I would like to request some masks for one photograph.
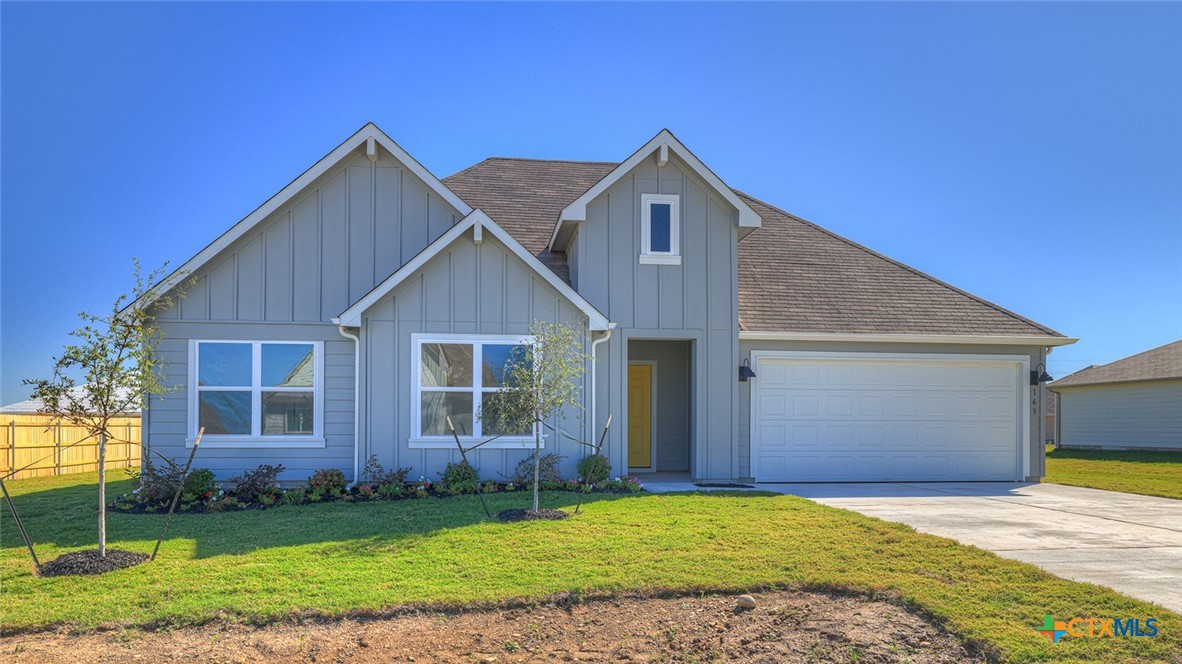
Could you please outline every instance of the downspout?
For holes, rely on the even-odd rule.
[[[354,377],[354,474],[351,482],[347,485],[346,489],[351,489],[359,483],[360,438],[359,434],[360,428],[360,401],[361,397],[359,388],[360,384],[360,341],[359,336],[348,331],[346,327],[338,324],[338,330],[341,335],[353,341],[355,350]],[[333,321],[339,323],[339,318]]]
[[[608,322],[608,328],[600,338],[593,341],[591,345],[591,369],[590,373],[591,389],[591,402],[590,406],[591,424],[591,434],[593,440],[599,426],[597,417],[597,382],[596,378],[597,356],[597,350],[599,345],[609,340],[617,324],[613,322]]]

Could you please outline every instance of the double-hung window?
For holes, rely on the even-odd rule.
[[[680,227],[679,196],[664,194],[641,194],[641,251],[638,262],[652,264],[681,265],[680,243]]]
[[[189,441],[193,441],[199,429],[204,428],[203,445],[263,447],[323,447],[323,342],[197,340],[191,343]]]
[[[533,444],[533,428],[518,431],[502,431],[491,421],[484,421],[480,416],[491,395],[502,388],[510,361],[521,351],[521,347],[534,341],[529,336],[487,335],[415,334],[412,338],[412,400],[411,447],[454,447],[454,440],[446,422],[449,417],[461,438],[469,441],[502,435],[486,447],[524,447]]]

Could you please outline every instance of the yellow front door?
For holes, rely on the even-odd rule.
[[[652,422],[652,365],[629,365],[628,382],[628,464],[629,468],[651,468]]]

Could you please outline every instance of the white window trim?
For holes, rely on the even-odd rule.
[[[473,411],[473,430],[481,426],[475,415],[478,404],[475,400],[475,394],[495,390],[476,385],[481,381],[482,345],[531,344],[536,340],[530,335],[493,335],[413,333],[411,337],[412,359],[411,363],[412,377],[410,431],[409,448],[414,449],[455,449],[455,438],[451,436],[431,436],[422,434],[421,398],[422,390],[422,345],[433,343],[470,344],[474,345],[473,358],[473,386],[457,388],[429,388],[430,391],[444,391],[465,392],[474,394]],[[534,445],[534,434],[524,436],[503,436],[484,445],[479,449],[531,449]],[[472,434],[458,436],[462,444],[467,445],[482,442],[485,436]],[[541,447],[545,447],[546,435],[541,435]]]
[[[200,446],[211,448],[322,448],[326,446],[324,435],[324,345],[322,341],[262,340],[232,339],[192,339],[189,344],[188,415],[188,425],[186,447],[193,447],[199,426],[199,391],[220,391],[215,387],[198,388],[199,365],[199,344],[249,344],[252,348],[252,384],[249,389],[252,396],[252,435],[204,434]],[[307,392],[309,388],[283,387],[265,387],[261,385],[261,348],[263,344],[270,345],[291,344],[312,345],[314,354],[313,409],[313,432],[311,436],[261,435],[262,392]],[[243,388],[226,388],[221,391],[247,391]]]
[[[680,196],[671,194],[641,194],[641,253],[639,257],[639,262],[644,264],[675,265],[681,265],[680,244],[680,230],[681,222],[679,204]],[[670,204],[670,252],[656,252],[651,249],[651,207],[652,203]]]

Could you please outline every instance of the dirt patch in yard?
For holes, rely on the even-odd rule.
[[[60,662],[131,661],[148,663],[182,661],[219,662],[303,661],[324,662],[555,662],[580,661],[683,662],[720,661],[769,662],[980,662],[985,660],[918,616],[888,602],[804,592],[756,593],[756,609],[738,610],[733,596],[633,598],[454,613],[420,613],[387,618],[289,622],[260,627],[220,623],[201,627],[154,631],[123,630],[72,635],[63,631],[7,637],[0,647],[0,659],[12,662]]]

